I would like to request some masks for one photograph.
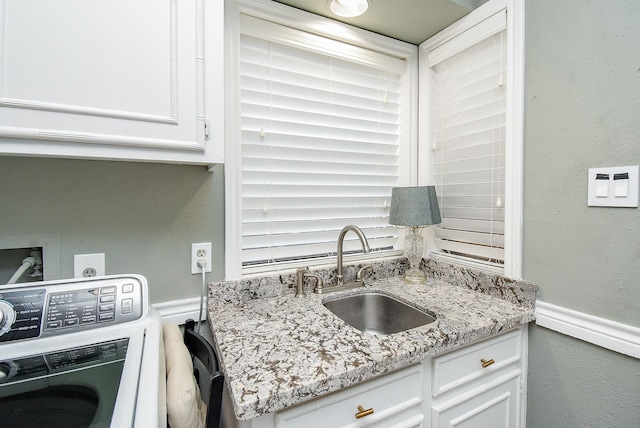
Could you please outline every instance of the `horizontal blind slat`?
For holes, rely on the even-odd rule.
[[[455,242],[472,244],[487,247],[502,249],[504,248],[504,236],[496,233],[492,233],[469,231],[453,229],[436,229],[436,236],[442,240],[453,241]]]
[[[304,245],[312,242],[321,243],[325,242],[332,243],[334,251],[337,245],[337,238],[339,234],[339,230],[311,229],[311,232],[300,224],[296,222],[280,223],[273,224],[272,232],[268,238],[264,236],[261,230],[256,226],[253,230],[260,232],[255,234],[247,233],[243,235],[244,246],[247,248],[254,248],[278,246],[300,245]],[[370,244],[378,239],[392,237],[392,230],[384,229],[374,229],[363,224],[363,230],[370,231],[367,234]],[[334,227],[336,222],[331,223],[325,220],[316,223],[328,224],[328,227]],[[351,240],[345,240],[345,242],[357,243],[361,246],[359,239]],[[377,230],[384,230],[388,232],[384,234],[372,233]]]
[[[504,249],[500,248],[496,248],[453,241],[434,239],[440,249],[451,253],[492,262],[499,260],[500,261],[504,261]]]
[[[441,229],[460,230],[464,230],[476,232],[482,232],[486,233],[495,232],[493,233],[504,235],[504,222],[495,220],[485,221],[477,219],[466,219],[446,218],[442,223],[440,227]]]

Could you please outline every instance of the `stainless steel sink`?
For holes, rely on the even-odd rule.
[[[324,306],[337,316],[353,327],[363,332],[379,335],[384,335],[396,333],[432,323],[436,320],[430,315],[391,297],[380,293],[367,293],[335,298],[324,302]]]

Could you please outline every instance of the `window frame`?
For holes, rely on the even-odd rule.
[[[455,256],[439,253],[431,234],[428,235],[426,254],[430,257],[469,267],[490,271],[515,279],[522,279],[523,183],[524,75],[524,0],[491,0],[457,22],[421,44],[419,48],[419,68],[420,82],[427,82],[420,85],[419,158],[423,160],[418,172],[420,184],[429,184],[434,182],[430,169],[431,161],[431,138],[432,130],[430,114],[433,108],[432,99],[434,95],[434,71],[428,66],[427,57],[428,52],[448,41],[500,11],[506,10],[507,27],[506,124],[505,180],[505,235],[504,268],[492,267]]]
[[[240,114],[239,91],[240,84],[239,55],[240,16],[242,14],[266,20],[314,35],[337,40],[370,50],[374,45],[376,52],[406,60],[407,70],[405,76],[409,90],[403,105],[407,110],[400,139],[401,163],[408,166],[398,185],[403,186],[416,185],[418,173],[418,51],[417,46],[402,42],[267,0],[225,0],[225,104],[226,108],[225,125],[225,279],[230,280],[279,271],[306,265],[318,266],[327,265],[333,262],[319,260],[315,264],[309,261],[292,262],[273,267],[242,267],[241,219],[241,171],[238,167],[240,160]],[[354,254],[345,256],[345,262],[353,262],[385,258],[383,255]],[[397,256],[402,254],[403,237],[401,232],[397,251],[390,252],[386,257]],[[303,39],[295,43],[306,43]]]

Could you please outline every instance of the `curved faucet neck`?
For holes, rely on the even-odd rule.
[[[337,247],[337,282],[340,286],[343,282],[343,245],[345,236],[348,231],[353,231],[357,235],[361,242],[363,252],[367,253],[371,251],[368,241],[366,237],[360,228],[354,225],[346,225],[341,231],[338,238]]]

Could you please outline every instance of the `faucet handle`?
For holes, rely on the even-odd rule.
[[[324,283],[322,279],[319,275],[315,274],[310,274],[308,268],[307,269],[307,270],[303,275],[304,278],[310,277],[316,279],[317,283],[316,282],[316,286],[313,291],[313,292],[321,294],[324,287]]]
[[[363,272],[367,269],[372,270],[372,266],[370,265],[365,265],[357,271],[355,281],[358,282],[364,282],[363,277],[362,279]]]
[[[296,270],[296,292],[295,297],[306,297],[306,293],[304,291],[304,278],[310,277],[315,278],[317,282],[316,286],[313,291],[317,293],[321,294],[324,287],[324,283],[321,277],[315,274],[311,274],[308,267],[301,267]],[[293,288],[293,283],[288,286]]]
[[[324,289],[324,284],[323,280],[319,275],[313,274],[305,274],[305,277],[311,277],[316,279],[317,281],[316,287],[314,288],[313,292],[318,294],[322,294]]]
[[[295,284],[289,284],[289,288],[296,287],[296,292],[295,297],[305,297],[306,295],[304,291],[304,278],[305,274],[308,270],[308,267],[301,267],[296,270],[296,280]]]

